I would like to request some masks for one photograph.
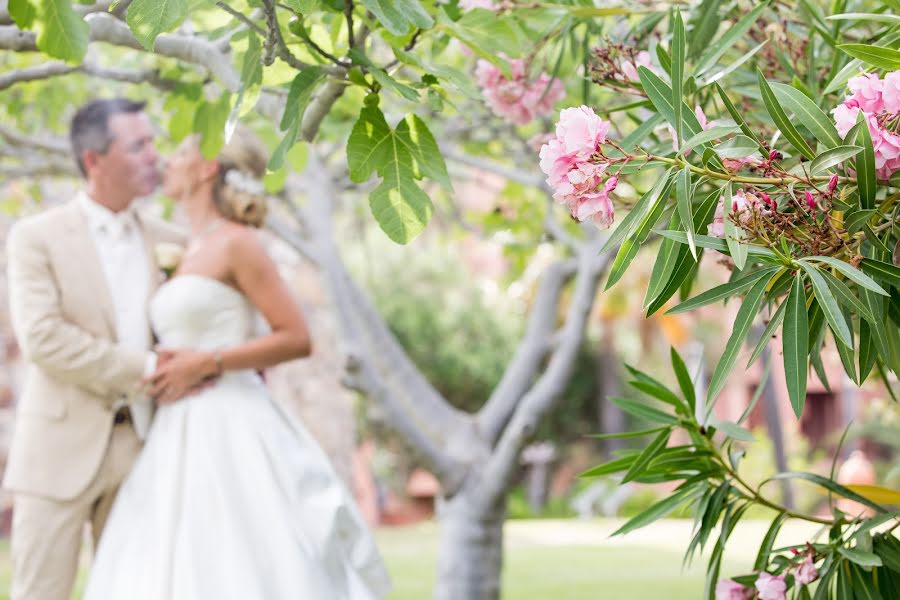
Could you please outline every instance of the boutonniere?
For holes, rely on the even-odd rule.
[[[185,251],[184,247],[175,243],[158,243],[154,249],[156,262],[166,279],[170,278],[177,269],[184,255]]]

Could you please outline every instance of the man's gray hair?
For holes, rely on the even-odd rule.
[[[71,146],[79,169],[83,176],[88,175],[83,161],[83,153],[88,150],[101,154],[106,153],[114,138],[109,127],[109,120],[113,115],[123,113],[134,113],[143,111],[146,103],[123,98],[101,99],[92,101],[81,107],[75,114],[71,122],[70,133]]]

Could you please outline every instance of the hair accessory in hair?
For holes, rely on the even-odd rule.
[[[225,183],[239,191],[253,195],[262,196],[266,192],[262,182],[251,175],[235,169],[229,169],[225,175]]]

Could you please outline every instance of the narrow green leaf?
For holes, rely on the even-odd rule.
[[[864,149],[856,158],[857,172],[857,183],[861,209],[874,209],[877,191],[875,157],[873,144],[868,127],[862,117],[864,112],[860,111],[857,122],[860,125],[854,142]]]
[[[689,138],[681,147],[678,154],[683,156],[685,152],[695,147],[729,135],[739,130],[739,127],[733,126],[714,126],[699,133]]]
[[[671,429],[667,428],[660,433],[635,460],[629,469],[622,478],[622,483],[626,483],[632,480],[643,472],[649,464],[659,453],[666,445],[671,434]]]
[[[896,287],[900,287],[900,268],[888,263],[871,258],[864,258],[860,264],[861,270],[870,275],[882,278],[887,283]],[[885,290],[878,291],[878,290],[872,290],[881,293]]]
[[[689,249],[695,261],[697,260],[697,251],[694,239],[693,219],[692,208],[692,197],[691,174],[689,167],[685,166],[678,175],[676,182],[676,191],[677,207],[681,222],[685,229]]]
[[[787,305],[783,330],[783,351],[786,383],[791,404],[797,417],[801,417],[806,398],[807,376],[808,332],[808,319],[805,293],[802,274],[795,275],[791,291],[785,303]]]
[[[788,517],[786,513],[780,512],[774,520],[765,535],[762,542],[754,564],[754,571],[760,571],[765,570],[769,562],[769,558],[776,538],[782,526]]]
[[[876,360],[877,353],[869,322],[861,321],[859,325],[859,379],[858,381],[860,386],[867,379]]]
[[[790,121],[784,111],[761,71],[757,69],[757,78],[759,87],[765,107],[775,124],[785,137],[798,151],[811,160],[815,158],[815,154]]]
[[[669,123],[675,126],[675,106],[672,102],[673,92],[671,88],[654,73],[645,67],[640,65],[638,72],[644,90],[656,109],[662,114]],[[691,137],[703,131],[692,108],[691,110],[683,101],[680,106],[681,113],[680,117],[683,124],[683,128]]]
[[[692,500],[697,494],[697,488],[686,488],[657,503],[631,519],[613,533],[611,537],[619,535],[623,535],[629,532],[643,527],[663,517],[683,503]]]
[[[841,44],[836,47],[845,53],[866,63],[881,69],[895,70],[900,69],[900,51],[889,48],[882,47],[863,44]]]
[[[791,479],[799,479],[807,481],[823,487],[840,496],[860,503],[873,509],[878,513],[883,513],[887,512],[885,508],[856,493],[842,485],[832,480],[813,473],[801,472],[784,472],[776,475],[771,478],[772,480]]]
[[[757,440],[749,431],[738,425],[727,421],[714,420],[710,422],[710,424],[724,433],[729,437],[735,440],[747,442],[753,442]]]
[[[815,136],[817,140],[827,148],[835,148],[841,145],[841,140],[834,123],[806,94],[791,86],[779,83],[771,83],[771,88],[782,107],[793,113],[798,120]]]
[[[853,345],[852,339],[848,325],[826,281],[815,267],[805,262],[798,262],[799,266],[806,272],[810,279],[816,297],[824,313],[827,322],[840,341],[849,346]]]
[[[579,474],[579,477],[598,477],[612,474],[627,470],[633,462],[637,454],[615,459],[606,463],[591,468]]]
[[[683,87],[685,60],[685,32],[680,10],[676,9],[672,42],[672,106],[679,107],[683,102]],[[676,145],[680,147],[684,139],[682,113],[677,111],[673,111],[674,121],[673,125],[676,132]],[[682,223],[690,223],[690,218],[682,214]],[[692,245],[692,253],[696,259],[696,252]]]
[[[678,422],[675,416],[636,400],[618,397],[609,397],[608,399],[626,412],[644,419],[668,425],[672,425]]]
[[[695,387],[685,364],[673,345],[670,349],[670,354],[671,360],[682,394],[686,400],[690,409],[690,414],[693,416],[696,402],[695,395]]]
[[[728,375],[731,371],[743,343],[757,314],[768,284],[772,277],[770,276],[762,278],[751,288],[738,311],[732,331],[724,352],[717,365],[709,386],[707,397],[707,406],[711,409],[718,395],[725,384]]]
[[[827,271],[822,271],[822,274],[825,278],[828,284],[838,301],[854,313],[871,322],[875,319],[867,306],[858,298],[846,284]]]
[[[864,567],[879,567],[883,564],[880,558],[876,555],[874,553],[854,548],[838,547],[838,552],[847,559],[854,563]]]
[[[717,62],[726,51],[733,46],[736,41],[742,37],[751,26],[755,24],[760,14],[767,6],[769,2],[760,2],[755,8],[744,15],[735,23],[730,27],[726,29],[724,34],[714,43],[708,46],[698,60],[695,68],[695,72],[698,76],[704,73]]]
[[[589,434],[587,437],[594,439],[598,439],[602,440],[607,439],[624,439],[637,437],[641,437],[662,431],[666,428],[653,428],[644,430],[636,431],[619,432],[600,434]]]
[[[781,324],[784,318],[788,302],[784,301],[778,307],[770,319],[765,329],[760,337],[754,350],[746,366],[747,370],[755,362],[765,348],[769,345],[775,332]]]
[[[737,59],[728,63],[728,66],[714,73],[698,83],[698,87],[702,88],[710,84],[721,80],[744,65],[748,61],[756,55],[762,48],[768,44],[769,39],[767,38]]]
[[[768,268],[753,272],[745,276],[715,287],[692,298],[683,302],[669,310],[666,314],[675,314],[690,311],[702,306],[718,302],[730,297],[751,286],[761,278],[767,277],[771,278],[778,269],[777,267],[768,267]]]
[[[709,249],[717,250],[723,253],[728,253],[728,247],[726,241],[716,237],[701,235],[694,235],[694,241],[697,246]],[[750,245],[746,245],[749,256],[756,256],[774,258],[777,256],[770,249],[762,246]],[[673,231],[666,230],[657,232],[660,236],[671,239],[686,245],[688,242],[686,234],[682,231]]]
[[[709,47],[709,43],[717,31],[720,23],[720,19],[718,13],[721,0],[703,0],[699,7],[691,12],[690,27],[691,35],[688,41],[690,50],[689,57],[694,58],[700,56],[703,51]]]
[[[652,210],[654,205],[671,178],[671,169],[662,177],[657,179],[656,183],[638,200],[616,228],[604,244],[600,251],[601,254],[610,250],[631,234]]]
[[[809,171],[810,175],[815,175],[842,163],[850,158],[854,157],[864,149],[860,146],[843,145],[832,148],[821,153],[813,160],[809,167]]]
[[[746,136],[754,142],[763,158],[768,159],[769,152],[746,123],[742,115],[740,114],[723,89],[718,83],[715,83],[715,87],[727,110],[731,116]]]
[[[897,25],[900,24],[900,15],[868,13],[843,13],[824,17],[828,20],[833,21],[842,20],[861,21],[878,22]]]

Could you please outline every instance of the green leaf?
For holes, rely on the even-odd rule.
[[[693,499],[697,494],[696,488],[686,488],[653,505],[649,508],[628,521],[621,527],[614,532],[611,536],[623,535],[629,532],[643,527],[663,517],[683,503]]]
[[[692,298],[683,302],[669,310],[666,314],[675,314],[690,311],[702,306],[717,302],[726,299],[751,286],[761,278],[767,277],[771,278],[778,269],[777,267],[770,267],[765,269],[753,272],[745,276],[740,278],[715,287]]]
[[[194,132],[203,135],[200,149],[203,156],[208,160],[213,159],[221,149],[224,143],[225,126],[230,112],[230,94],[225,94],[216,102],[202,102],[195,115],[193,126]]]
[[[688,404],[690,410],[690,414],[694,415],[696,401],[695,396],[695,387],[684,362],[673,346],[670,349],[670,354],[672,365],[676,375],[681,392]]]
[[[739,130],[737,126],[714,126],[695,135],[688,139],[681,147],[678,154],[682,155],[687,151],[692,149],[696,146],[701,145],[726,136]]]
[[[289,126],[287,131],[271,156],[267,168],[272,171],[278,171],[284,164],[286,155],[291,148],[296,144],[299,132],[300,124],[300,119],[294,119]]]
[[[854,294],[846,284],[827,271],[822,271],[822,273],[838,301],[852,312],[871,322],[874,320],[874,315],[870,312],[868,307]]]
[[[672,106],[680,106],[683,102],[683,86],[685,59],[685,34],[684,25],[680,11],[676,9],[672,42],[672,70],[671,74],[672,86]],[[683,133],[682,112],[673,110],[674,121],[673,125],[676,132],[676,145],[680,147],[684,138]],[[682,213],[682,222],[688,224],[691,220]],[[696,259],[696,252],[692,244],[691,249]]]
[[[890,297],[890,294],[886,291],[872,279],[860,270],[841,260],[833,257],[825,256],[813,256],[801,259],[801,261],[813,262],[812,261],[825,263],[833,267],[843,275],[861,287],[882,295]],[[885,266],[894,269],[897,275],[897,281],[900,282],[900,270],[886,263],[880,263]],[[864,259],[864,263],[872,259]]]
[[[731,189],[730,181],[725,187],[726,194],[725,199],[725,206],[730,216],[724,219],[724,225],[725,237],[729,252],[735,264],[736,270],[743,271],[748,255],[748,247],[743,241],[746,237],[744,229],[735,224],[735,220],[739,219],[738,213],[732,200]]]
[[[726,421],[712,420],[710,424],[724,433],[729,437],[738,441],[751,442],[756,441],[756,438],[746,429],[734,423]]]
[[[638,72],[644,90],[656,109],[662,114],[669,123],[675,126],[675,106],[672,102],[673,92],[671,88],[654,73],[645,67],[640,65]],[[681,101],[680,108],[681,112],[680,117],[684,129],[691,137],[703,131],[695,114],[685,103]]]
[[[696,245],[704,248],[717,250],[723,253],[727,253],[728,249],[726,241],[716,237],[701,235],[695,235],[694,238]],[[755,256],[775,258],[776,255],[769,248],[753,245],[746,245],[749,256]],[[684,244],[688,243],[686,234],[682,231],[674,231],[666,230],[656,232],[661,236]]]
[[[156,38],[162,33],[170,31],[179,26],[187,16],[188,12],[187,0],[136,0],[129,5],[127,13],[127,22],[135,37],[143,47],[149,51],[153,51]]]
[[[797,418],[801,416],[806,399],[807,377],[808,331],[808,318],[805,293],[802,274],[795,275],[791,291],[785,303],[787,304],[783,329],[783,353],[786,383],[791,404]]]
[[[591,468],[579,474],[579,477],[597,477],[604,476],[620,472],[626,470],[633,462],[637,455],[636,453],[632,455],[625,456]]]
[[[861,270],[870,275],[882,278],[886,282],[893,286],[900,287],[900,268],[888,263],[871,258],[864,258],[860,264]]]
[[[746,136],[754,142],[758,150],[764,159],[768,159],[769,152],[752,131],[720,85],[715,82],[715,87],[727,110],[731,116]]]
[[[742,158],[749,157],[757,151],[758,147],[757,142],[743,135],[738,135],[717,145],[713,148],[716,154],[721,158]]]
[[[710,67],[714,66],[724,53],[733,46],[735,42],[743,36],[749,28],[755,24],[760,14],[767,6],[769,2],[763,2],[747,13],[739,20],[725,31],[725,33],[714,43],[708,46],[698,60],[695,68],[695,72],[698,76],[707,71]]]
[[[434,21],[417,0],[362,0],[363,5],[374,14],[380,23],[391,33],[398,36],[402,36],[408,32],[411,25],[426,29],[433,26]]]
[[[779,83],[771,83],[771,88],[782,107],[793,113],[798,120],[813,134],[815,138],[827,148],[834,148],[841,145],[841,140],[833,121],[807,96],[802,92],[791,86]]]
[[[858,126],[855,142],[864,149],[856,158],[857,174],[857,183],[861,209],[874,209],[877,190],[875,156],[873,144],[868,127],[863,118],[864,113],[860,110],[857,121]]]
[[[666,428],[653,428],[639,431],[632,431],[598,434],[589,434],[587,437],[594,439],[624,439],[637,437],[641,437],[662,431]]]
[[[280,126],[282,131],[287,130],[295,121],[302,122],[302,118],[315,90],[316,85],[321,81],[324,75],[317,66],[300,71],[294,78],[291,84]]]
[[[631,234],[653,209],[653,207],[671,178],[671,169],[662,177],[658,178],[652,187],[639,199],[606,241],[600,251],[601,254],[610,250]]]
[[[754,363],[762,352],[768,345],[771,341],[774,333],[781,324],[784,318],[787,306],[787,301],[780,304],[770,319],[757,344],[746,366],[747,370]]]
[[[868,322],[862,321],[859,325],[859,335],[860,339],[859,346],[859,385],[862,385],[868,377],[875,362],[877,354],[874,339],[873,339],[870,326]]]
[[[677,423],[677,417],[639,401],[618,397],[609,397],[608,399],[626,412],[644,419],[668,425],[672,425]]]
[[[392,77],[384,70],[372,63],[364,53],[357,48],[353,48],[348,53],[355,64],[367,66],[368,71],[381,87],[392,91],[404,98],[414,102],[420,99],[419,92],[411,87],[401,83]]]
[[[843,13],[827,16],[826,20],[836,21],[841,20],[863,21],[887,23],[888,24],[900,24],[900,16],[891,14],[859,13]]]
[[[873,553],[854,548],[838,547],[838,552],[843,556],[852,562],[864,567],[877,567],[882,566],[883,563],[879,557]]]
[[[387,123],[382,112],[374,102],[366,102],[348,140],[347,151],[351,180],[361,182],[368,180],[374,169],[383,177],[383,181],[370,195],[370,206],[375,217],[386,234],[394,241],[405,244],[419,235],[433,214],[433,205],[428,197],[415,183],[417,170],[437,169],[434,157],[423,151],[421,155],[413,155],[408,148],[413,138],[413,130],[420,137],[422,132],[415,124],[398,127],[398,133],[393,132]]]
[[[610,270],[604,290],[610,289],[624,274],[640,248],[640,244],[634,239],[628,239],[622,243],[617,253]]]
[[[762,48],[768,44],[769,39],[767,38],[737,59],[729,62],[728,66],[714,73],[702,81],[697,84],[702,88],[709,84],[721,80],[731,73],[738,69],[758,53]]]
[[[629,469],[622,478],[622,483],[626,483],[632,480],[643,472],[650,463],[665,447],[671,434],[671,429],[667,428],[662,431],[635,460]]]
[[[10,16],[18,27],[23,30],[28,30],[32,28],[37,12],[35,7],[30,0],[9,0],[8,5],[8,11]]]
[[[641,123],[639,127],[632,132],[619,144],[622,149],[628,151],[632,150],[643,142],[664,119],[663,116],[657,113]]]
[[[707,395],[707,406],[711,409],[719,393],[723,387],[752,324],[756,317],[768,284],[772,277],[771,274],[758,280],[748,293],[737,314],[731,335],[727,343],[725,351],[717,364],[715,371],[710,383]]]
[[[799,479],[807,481],[823,487],[840,496],[860,503],[873,509],[878,513],[883,513],[887,512],[883,507],[854,492],[842,485],[832,480],[813,473],[801,472],[784,472],[776,475],[771,478],[772,480],[791,479]]]
[[[799,266],[807,273],[812,284],[815,296],[824,312],[825,318],[834,333],[847,346],[853,346],[851,334],[847,323],[826,281],[816,268],[806,262],[798,261]]]
[[[784,111],[761,71],[757,69],[757,78],[759,87],[765,107],[775,124],[789,142],[801,153],[811,160],[815,157],[815,154],[790,121]]]
[[[451,184],[446,165],[433,136],[423,121],[414,114],[408,114],[398,125],[395,132],[398,143],[404,146],[414,160],[414,169],[418,178],[425,176],[435,181],[448,190],[453,190]]]
[[[692,33],[688,41],[690,49],[689,58],[695,58],[700,56],[703,51],[709,47],[709,43],[717,31],[720,21],[718,13],[720,2],[722,0],[703,0],[702,4],[692,12],[691,25],[689,28]]]
[[[688,166],[685,166],[678,175],[676,181],[676,191],[677,209],[681,222],[684,227],[687,238],[689,249],[695,261],[697,260],[697,251],[694,239],[692,200],[691,172]]]
[[[755,561],[753,571],[760,571],[765,570],[769,562],[768,558],[771,553],[777,536],[782,526],[788,517],[786,513],[780,512],[773,521],[766,533],[761,544]]]
[[[859,146],[837,146],[821,153],[813,160],[809,167],[809,171],[810,175],[815,175],[836,166],[861,152],[863,148]]]
[[[446,29],[454,36],[470,48],[475,54],[497,66],[510,79],[511,75],[508,63],[502,56],[516,57],[520,55],[522,45],[518,33],[509,20],[485,9],[474,9],[464,13],[460,19],[454,22],[441,13],[441,27]]]
[[[900,51],[888,48],[863,44],[843,44],[836,47],[845,53],[866,63],[882,69],[893,70],[900,69]]]
[[[63,60],[68,63],[81,63],[86,53],[89,41],[89,25],[72,8],[70,0],[40,0],[39,18],[34,21],[34,27],[37,33],[36,45],[45,54]]]

